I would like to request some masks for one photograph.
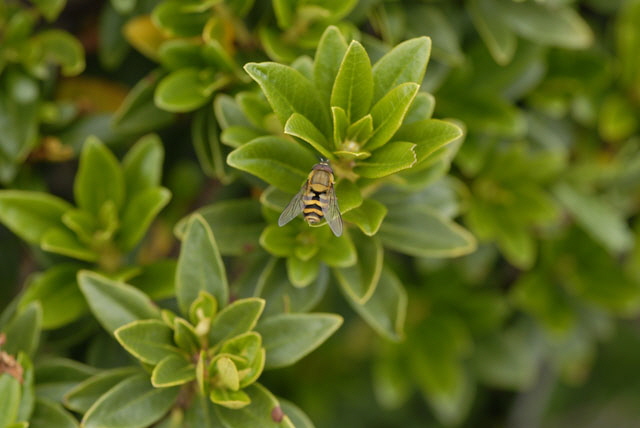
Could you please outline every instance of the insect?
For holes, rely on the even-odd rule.
[[[333,232],[336,236],[341,236],[343,229],[343,224],[335,193],[333,171],[327,159],[321,159],[320,162],[314,165],[301,189],[292,199],[279,217],[278,225],[282,226],[286,224],[302,212],[307,223],[311,225],[319,223],[324,217]]]

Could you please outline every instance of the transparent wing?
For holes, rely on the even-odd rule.
[[[323,209],[323,213],[329,226],[335,235],[339,237],[343,231],[343,224],[336,196],[334,187],[332,184],[327,193],[328,203]]]
[[[280,216],[278,221],[278,225],[281,226],[285,225],[302,212],[304,207],[303,196],[305,186],[303,186],[301,190],[295,195],[283,211]]]

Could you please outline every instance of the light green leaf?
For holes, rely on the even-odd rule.
[[[394,136],[395,140],[412,142],[416,144],[415,150],[417,163],[422,162],[439,149],[464,135],[462,129],[458,126],[452,123],[436,119],[426,119],[408,124],[402,126]]]
[[[261,87],[283,126],[293,113],[299,113],[308,119],[325,135],[329,134],[330,127],[327,112],[322,106],[321,100],[317,91],[310,81],[293,68],[281,64],[265,62],[267,63],[248,63],[244,67],[247,72]]]
[[[402,170],[410,168],[415,164],[417,160],[415,150],[416,144],[408,142],[401,142],[397,141],[388,143],[374,152],[372,156],[362,161],[354,168],[354,172],[362,177],[369,178],[379,178],[387,176]]]
[[[363,142],[367,141],[370,137],[373,131],[373,120],[371,115],[367,114],[355,122],[350,125],[347,129],[346,133],[345,140],[349,142],[351,141],[356,142]]]
[[[217,404],[216,409],[219,412],[223,408],[236,410],[241,409],[249,405],[251,400],[244,390],[235,391],[226,389],[213,389],[210,394],[210,399],[213,403]]]
[[[374,130],[370,139],[364,144],[363,148],[372,152],[386,143],[395,133],[402,124],[402,122],[419,89],[419,85],[415,83],[409,82],[399,85],[390,91],[372,107],[371,112],[373,120]]]
[[[78,275],[78,283],[93,313],[106,331],[111,334],[118,328],[133,321],[151,318],[160,319],[159,310],[147,296],[137,289],[129,285],[109,279],[94,272],[88,271],[81,271]]]
[[[85,66],[84,50],[80,42],[70,34],[65,31],[54,29],[39,32],[31,41],[37,47],[43,56],[42,60],[47,63],[51,63],[61,66],[62,74],[66,76],[74,76],[79,74],[84,70]]]
[[[130,353],[144,363],[155,365],[165,358],[170,355],[174,355],[179,352],[173,341],[173,330],[162,321],[155,319],[150,319],[146,320],[137,320],[120,327],[113,332],[119,343]]]
[[[98,253],[88,248],[84,244],[80,242],[77,236],[67,229],[58,228],[54,228],[47,231],[42,238],[41,243],[41,248],[46,251],[67,256],[76,259],[90,262],[94,262],[98,261],[99,257]]]
[[[317,257],[306,260],[303,260],[295,256],[291,256],[286,259],[287,273],[289,279],[294,287],[305,287],[313,282],[319,273],[320,267],[320,263]]]
[[[174,343],[181,349],[191,355],[196,354],[202,348],[200,339],[197,334],[194,326],[193,326],[184,319],[176,316],[173,322],[174,334]]]
[[[363,202],[363,198],[360,190],[355,183],[347,179],[343,179],[338,182],[335,187],[336,197],[338,201],[340,212],[343,214],[352,210],[360,206]]]
[[[150,134],[137,141],[129,150],[122,162],[125,180],[127,197],[129,202],[137,195],[142,192],[151,188],[156,188],[160,185],[164,156],[164,150],[162,142],[158,136],[154,134]]]
[[[335,82],[332,89],[330,102],[332,107],[339,107],[343,109],[347,115],[347,119],[351,123],[355,122],[369,112],[373,95],[373,77],[369,58],[363,46],[358,41],[352,41],[343,59],[335,79]]]
[[[314,82],[326,106],[329,106],[329,101],[336,77],[344,56],[347,50],[347,43],[338,28],[334,26],[328,26],[319,41],[314,60],[313,70]]]
[[[159,420],[174,404],[180,390],[178,387],[160,388],[153,388],[146,373],[127,378],[111,389],[104,395],[87,411],[82,420],[82,428],[144,428]]]
[[[302,139],[327,159],[333,159],[334,157],[329,148],[329,142],[325,136],[305,117],[298,113],[294,113],[288,119],[284,127],[284,131],[285,133]]]
[[[247,143],[230,153],[227,159],[228,164],[235,168],[248,172],[284,191],[291,193],[298,193],[313,165],[317,162],[317,158],[308,150],[299,144],[279,137],[267,136],[259,138]]]
[[[294,426],[286,415],[282,420],[274,420],[273,416],[279,406],[278,400],[265,388],[259,384],[254,384],[245,389],[246,390],[248,404],[239,409],[228,408],[216,406],[216,414],[226,427],[248,427],[273,428],[294,428]]]
[[[162,359],[155,367],[152,373],[151,382],[155,387],[162,388],[181,385],[194,380],[196,376],[195,365],[182,356],[171,354]]]
[[[198,296],[201,291],[205,291],[213,295],[221,308],[227,305],[229,298],[229,292],[225,268],[217,247],[216,241],[211,230],[200,214],[194,214],[188,224],[178,262],[176,277],[176,294],[179,305],[183,314],[187,314],[191,304]]]
[[[180,0],[170,0],[161,3],[153,9],[151,16],[153,23],[157,28],[161,29],[170,36],[179,37],[192,37],[201,36],[206,24],[210,17],[209,11],[191,7]]]
[[[261,321],[255,329],[262,336],[263,342],[267,355],[266,368],[284,367],[293,364],[311,352],[323,343],[327,338],[333,334],[342,323],[342,317],[334,314],[324,314],[320,313],[304,314],[286,313],[272,316]]]
[[[380,100],[393,89],[402,84],[410,82],[420,85],[424,76],[429,58],[431,49],[431,39],[427,37],[420,37],[401,42],[374,64],[373,68],[374,90],[373,102],[376,103]]]
[[[346,113],[342,108],[336,107],[331,107],[332,114],[333,134],[333,139],[335,148],[338,149],[342,147],[343,142],[345,142],[346,134],[347,128],[348,130],[349,122]]]
[[[64,213],[74,207],[62,199],[46,193],[16,190],[0,190],[0,221],[19,237],[32,244],[39,244],[45,232],[54,227],[62,226],[61,218]]]
[[[389,268],[383,268],[376,288],[372,296],[364,303],[360,303],[352,299],[351,295],[345,292],[344,295],[356,312],[380,335],[397,342],[403,339],[404,323],[406,314],[407,298],[406,292],[397,276]]]
[[[169,74],[160,81],[155,91],[154,98],[155,104],[162,109],[172,112],[186,112],[194,110],[206,103],[208,101],[215,90],[220,88],[226,84],[228,78],[218,76],[213,69],[182,68]]]
[[[210,345],[214,345],[230,338],[252,330],[255,326],[264,309],[265,303],[263,299],[254,297],[237,300],[227,306],[218,313],[213,322],[209,334]]]
[[[104,144],[94,137],[88,137],[85,143],[80,158],[78,171],[74,183],[74,196],[78,207],[89,212],[98,218],[102,206],[108,201],[112,201],[118,209],[122,206],[125,196],[125,182],[123,170],[115,157]]]
[[[346,221],[356,224],[365,235],[372,236],[377,233],[388,211],[386,206],[375,200],[371,199],[366,199],[359,207],[345,214],[343,218]]]
[[[127,204],[124,212],[121,225],[116,238],[121,248],[125,251],[129,251],[135,247],[144,236],[151,223],[159,212],[167,205],[171,197],[171,193],[168,189],[161,187],[149,188],[137,194]]]
[[[361,304],[366,302],[374,293],[381,275],[384,255],[383,248],[380,240],[376,237],[370,237],[356,232],[351,234],[358,254],[358,263],[353,266],[345,268],[335,268],[333,272],[344,292],[349,295],[352,300]]]
[[[17,417],[20,404],[21,389],[20,382],[15,378],[7,373],[2,373],[0,376],[0,396],[4,398],[0,402],[0,426],[6,427],[15,422]]]
[[[45,17],[47,21],[51,22],[56,20],[60,13],[64,8],[68,0],[33,0],[34,5],[37,7],[41,14]]]

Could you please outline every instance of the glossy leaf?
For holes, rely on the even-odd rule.
[[[427,37],[419,37],[402,42],[396,46],[373,65],[374,91],[373,102],[376,103],[380,100],[393,89],[402,84],[410,82],[421,84],[425,73],[431,50],[431,40]]]
[[[323,314],[319,313],[307,314],[282,314],[272,316],[261,321],[255,329],[262,336],[263,342],[267,355],[266,368],[284,367],[293,364],[322,344],[327,338],[333,334],[342,323],[342,317],[334,314]]]
[[[332,107],[339,107],[344,110],[350,123],[355,122],[367,113],[370,108],[373,95],[373,77],[369,58],[363,46],[358,41],[352,41],[345,54],[335,79],[335,82],[332,89],[330,102]]]
[[[347,50],[347,44],[337,27],[329,25],[323,34],[318,44],[314,60],[313,69],[314,82],[320,94],[324,101],[324,104],[328,106],[331,93],[340,65]]]
[[[399,128],[410,106],[418,91],[419,87],[416,83],[409,82],[399,85],[389,92],[375,104],[371,110],[371,114],[373,119],[374,130],[370,139],[365,143],[364,148],[369,151],[373,151],[387,142]]]
[[[81,271],[78,275],[78,283],[93,313],[106,331],[111,334],[118,328],[133,321],[152,318],[160,318],[159,310],[148,297],[137,289],[129,285],[109,279],[96,273],[88,271]]]
[[[244,67],[248,74],[259,84],[283,126],[293,113],[299,113],[311,121],[323,134],[327,135],[330,128],[326,110],[322,108],[319,94],[310,81],[297,71],[290,67],[275,63],[248,63]]]
[[[330,150],[330,146],[326,137],[305,117],[297,113],[293,113],[286,122],[284,128],[284,132],[290,135],[301,138],[324,157],[327,159],[333,159],[334,157]]]
[[[213,233],[202,217],[196,213],[190,220],[187,226],[178,262],[176,277],[176,294],[182,313],[188,313],[189,307],[198,296],[201,291],[206,291],[215,297],[219,306],[224,307],[228,303],[229,295],[226,273]]]
[[[228,164],[235,168],[248,172],[258,177],[280,189],[290,193],[298,193],[313,165],[317,162],[317,158],[308,150],[299,144],[279,137],[268,136],[255,139],[230,153],[227,159]]]

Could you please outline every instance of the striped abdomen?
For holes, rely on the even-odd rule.
[[[305,220],[310,224],[314,224],[319,222],[324,218],[323,210],[328,204],[328,199],[326,191],[318,191],[311,188],[303,195],[303,200],[304,204],[303,213]]]

